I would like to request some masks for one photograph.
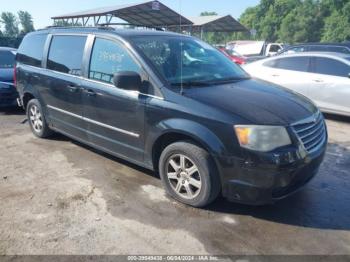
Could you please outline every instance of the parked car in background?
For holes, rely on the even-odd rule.
[[[303,52],[335,52],[339,53],[350,54],[350,45],[349,41],[344,43],[310,43],[294,45],[289,46],[284,49],[278,53],[278,55],[285,54],[289,54]]]
[[[176,200],[199,208],[213,202],[220,193],[232,201],[249,204],[261,204],[272,203],[293,193],[307,183],[315,176],[324,157],[327,143],[327,130],[322,114],[308,99],[269,83],[253,79],[240,67],[230,61],[217,49],[195,38],[179,34],[149,30],[120,30],[97,28],[52,28],[28,34],[23,40],[17,55],[17,86],[33,134],[39,137],[47,137],[56,131],[103,151],[152,170],[158,170],[166,191]]]
[[[241,65],[246,63],[247,58],[235,51],[231,49],[227,49],[223,47],[219,48],[220,51],[230,58],[230,60],[236,63],[237,64]]]
[[[282,56],[277,56],[246,65],[244,68],[250,75],[282,86],[304,95],[312,100],[325,112],[350,116],[350,54],[330,53],[311,53],[301,53]]]
[[[14,82],[14,71],[15,63],[16,49],[5,47],[0,47],[0,107],[7,107],[16,106],[17,104],[18,93],[15,87]]]
[[[240,54],[244,56],[255,57],[258,59],[264,58],[267,56],[271,56],[275,55],[280,51],[283,49],[284,45],[281,43],[269,43],[265,41],[232,41],[227,44],[227,49],[232,49]]]

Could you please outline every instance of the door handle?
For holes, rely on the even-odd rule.
[[[325,82],[321,79],[315,79],[312,81],[319,83]]]
[[[79,87],[75,85],[69,85],[67,86],[70,92],[77,92],[79,89]]]
[[[96,94],[93,90],[89,89],[85,89],[84,92],[89,96],[96,96]]]
[[[279,77],[281,75],[275,74],[273,74],[272,77]]]

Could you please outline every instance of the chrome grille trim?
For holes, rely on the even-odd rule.
[[[312,117],[299,122],[292,125],[292,129],[304,147],[306,151],[310,153],[316,150],[318,146],[324,143],[326,139],[326,128],[323,117],[321,113],[317,113]]]
[[[323,125],[317,125],[317,127],[311,132],[304,135],[299,138],[304,139],[320,131],[321,130],[322,130]],[[299,132],[301,133],[300,130]],[[301,131],[304,132],[306,131]]]

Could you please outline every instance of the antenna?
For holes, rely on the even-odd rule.
[[[181,63],[180,68],[180,78],[181,86],[180,93],[182,96],[184,91],[183,86],[183,44],[181,39],[180,46],[180,51],[181,49],[180,58],[181,56],[180,63]],[[180,24],[180,34],[182,30],[182,0],[179,0],[179,4]]]

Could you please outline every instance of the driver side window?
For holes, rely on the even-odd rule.
[[[90,65],[89,74],[89,78],[95,80],[111,84],[113,83],[113,77],[115,73],[122,71],[132,71],[136,72],[140,74],[141,72],[140,66],[136,63],[123,46],[113,41],[105,39],[100,38],[96,38],[93,48]]]

